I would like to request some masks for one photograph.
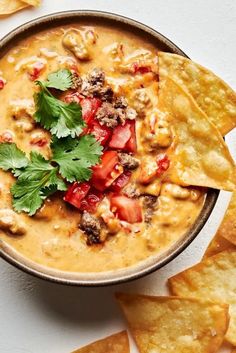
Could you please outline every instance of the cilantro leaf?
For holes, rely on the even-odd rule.
[[[69,137],[62,139],[54,138],[51,146],[53,153],[52,160],[59,164],[59,169],[60,173],[66,180],[70,182],[77,181],[82,181],[89,180],[92,174],[91,167],[95,165],[99,162],[99,158],[102,152],[102,146],[96,140],[92,135],[86,135],[78,139],[73,139]]]
[[[66,103],[54,97],[48,90],[44,82],[38,81],[36,82],[40,87],[40,92],[36,93],[35,96],[36,111],[34,115],[35,121],[41,124],[45,129],[50,130],[51,133],[56,135],[58,138],[70,136],[73,137],[80,134],[86,125],[82,117],[82,109],[80,105],[74,102],[70,103]]]
[[[83,129],[86,125],[83,119],[82,118],[82,112],[81,108],[78,104],[73,102],[68,104],[58,100],[59,113],[58,117],[58,121],[52,124],[51,133],[55,135],[59,138],[70,136],[74,138],[75,137],[80,135]]]
[[[19,212],[23,211],[28,213],[29,215],[33,215],[41,206],[46,197],[57,190],[66,190],[66,186],[62,179],[58,175],[58,167],[55,167],[50,164],[50,161],[46,160],[43,156],[35,152],[31,152],[31,161],[25,168],[18,172],[18,179],[15,184],[11,188],[11,192],[13,196],[13,206],[15,210]]]
[[[58,71],[50,74],[49,74],[46,82],[45,83],[46,87],[58,89],[62,91],[64,91],[68,89],[72,86],[73,82],[72,81],[72,72],[67,69],[62,69]]]
[[[46,197],[41,193],[41,186],[38,182],[37,180],[31,181],[30,185],[27,180],[18,180],[11,188],[11,192],[13,196],[13,200],[12,203],[14,208],[17,212],[21,212],[23,211],[27,213],[31,216],[35,214],[38,209],[42,206],[43,202]]]
[[[50,130],[50,129],[57,119],[60,113],[57,101],[50,93],[50,92],[45,91],[45,89],[41,82],[38,83],[42,89],[42,90],[34,95],[35,104],[37,109],[34,115],[34,117],[35,121],[44,127],[45,129]]]
[[[4,170],[11,170],[15,171],[16,169],[26,167],[28,163],[28,160],[24,152],[23,152],[19,149],[18,148],[15,143],[1,143],[0,146],[0,167]]]

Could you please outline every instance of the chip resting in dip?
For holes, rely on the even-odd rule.
[[[0,115],[1,119],[0,134],[0,238],[25,257],[39,264],[59,270],[77,272],[102,272],[126,268],[168,250],[188,232],[196,221],[203,207],[208,188],[232,191],[235,187],[235,164],[222,137],[236,125],[236,104],[235,93],[222,81],[212,73],[187,59],[159,51],[153,44],[130,32],[106,25],[91,26],[75,24],[55,28],[36,34],[19,42],[0,59]],[[220,102],[212,105],[213,100]]]

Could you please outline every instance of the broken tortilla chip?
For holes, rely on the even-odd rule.
[[[41,4],[41,0],[0,0],[0,17],[10,15],[14,13],[30,6],[38,6]]]
[[[229,87],[226,83],[212,72],[187,58],[174,54],[162,52],[159,52],[159,69],[160,81],[164,80],[168,75],[178,83],[194,98],[201,109],[205,112],[209,119],[219,130],[223,136],[230,131],[236,126],[236,94],[234,90]]]
[[[35,7],[40,5],[41,4],[41,0],[22,0],[23,2],[27,4]]]
[[[214,255],[220,252],[228,249],[231,250],[236,250],[236,191],[234,191],[227,209],[223,219],[214,237],[210,243],[204,255],[204,258],[207,257]]]
[[[180,185],[187,186],[187,185],[208,187],[230,191],[235,190],[236,176],[236,171],[234,162],[224,141],[218,130],[208,119],[204,112],[198,106],[192,97],[188,94],[175,82],[168,77],[160,87],[159,106],[160,114],[166,114],[173,131],[174,142],[167,153],[171,162],[167,174],[167,178],[171,181]]]
[[[227,250],[236,250],[236,247],[230,242],[224,238],[217,232],[216,234],[209,244],[204,254],[203,258],[207,258],[211,256],[215,255],[220,252]]]
[[[100,340],[92,343],[75,351],[71,352],[74,353],[130,353],[128,336],[126,331],[122,331],[122,332],[115,334]]]
[[[141,353],[184,353],[190,353],[194,352],[203,353],[213,353],[217,351],[221,344],[228,326],[228,306],[224,304],[218,304],[208,303],[195,299],[191,299],[172,297],[158,297],[139,295],[122,294],[116,296],[127,320],[132,334]]]
[[[204,298],[208,300],[216,301],[229,304],[230,321],[229,328],[226,334],[226,340],[236,346],[236,269],[236,251],[231,251],[227,250],[202,261],[198,264],[180,273],[169,279],[169,283],[172,294],[187,297]]]
[[[230,242],[236,246],[236,191],[234,191],[232,195],[231,199],[224,217],[222,222],[217,232],[218,235],[226,239]]]
[[[18,0],[0,0],[0,16],[6,16],[14,13],[29,6],[26,2]]]

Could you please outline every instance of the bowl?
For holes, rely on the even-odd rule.
[[[142,261],[133,266],[117,270],[98,273],[90,273],[68,272],[45,267],[30,260],[21,255],[4,241],[0,240],[0,256],[16,267],[26,272],[43,279],[67,285],[88,286],[102,286],[121,283],[139,278],[148,274],[162,267],[172,260],[184,250],[193,240],[198,234],[208,219],[213,209],[219,194],[219,191],[212,189],[208,189],[202,210],[192,227],[171,247],[165,252]],[[128,18],[118,15],[106,12],[81,10],[83,11],[71,11],[52,14],[38,18],[23,25],[17,28],[4,37],[0,42],[0,58],[19,41],[33,34],[52,27],[69,24],[75,22],[83,23],[84,21],[99,24],[99,23],[122,27],[124,29],[134,33],[157,46],[160,50],[178,54],[187,57],[187,55],[172,42],[160,33],[143,24]]]

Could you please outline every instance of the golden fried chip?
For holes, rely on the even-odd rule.
[[[213,239],[211,241],[206,250],[203,258],[206,258],[214,255],[225,250],[236,250],[236,247],[230,242],[224,238],[217,232]]]
[[[121,332],[100,340],[92,343],[73,352],[72,353],[130,353],[128,336],[126,331]]]
[[[41,0],[22,0],[23,2],[32,6],[39,6],[41,4]]]
[[[161,86],[159,98],[159,106],[160,114],[165,114],[173,130],[174,141],[168,153],[171,163],[168,172],[168,177],[172,182],[182,185],[189,185],[209,187],[231,191],[235,189],[236,179],[235,164],[224,141],[217,128],[210,122],[205,114],[198,106],[192,97],[188,94],[175,82],[168,77]]]
[[[226,212],[218,230],[214,237],[210,243],[204,255],[204,258],[209,257],[215,254],[228,249],[231,250],[236,250],[236,191],[234,191],[232,195],[231,199]]]
[[[202,353],[213,353],[217,351],[221,344],[228,325],[228,306],[224,304],[211,304],[195,299],[191,299],[172,297],[156,297],[140,295],[121,294],[117,294],[117,299],[121,306],[139,350],[142,353],[191,353],[195,352]]]
[[[236,246],[236,191],[234,191],[232,195],[231,199],[224,217],[222,222],[217,232],[218,235],[223,237]]]
[[[170,289],[173,294],[188,297],[204,298],[208,300],[216,301],[229,304],[230,320],[229,328],[226,335],[227,340],[234,345],[236,345],[236,251],[231,251],[227,250],[204,260],[198,264],[184,271],[169,279]]]
[[[162,80],[169,76],[173,78],[177,82],[194,98],[199,106],[206,114],[212,123],[214,123],[220,131],[223,136],[236,126],[236,93],[222,80],[210,71],[207,69],[184,57],[174,54],[159,52],[159,66],[160,80]]]
[[[26,2],[18,0],[0,0],[0,16],[6,16],[16,12],[20,10],[29,6]]]

